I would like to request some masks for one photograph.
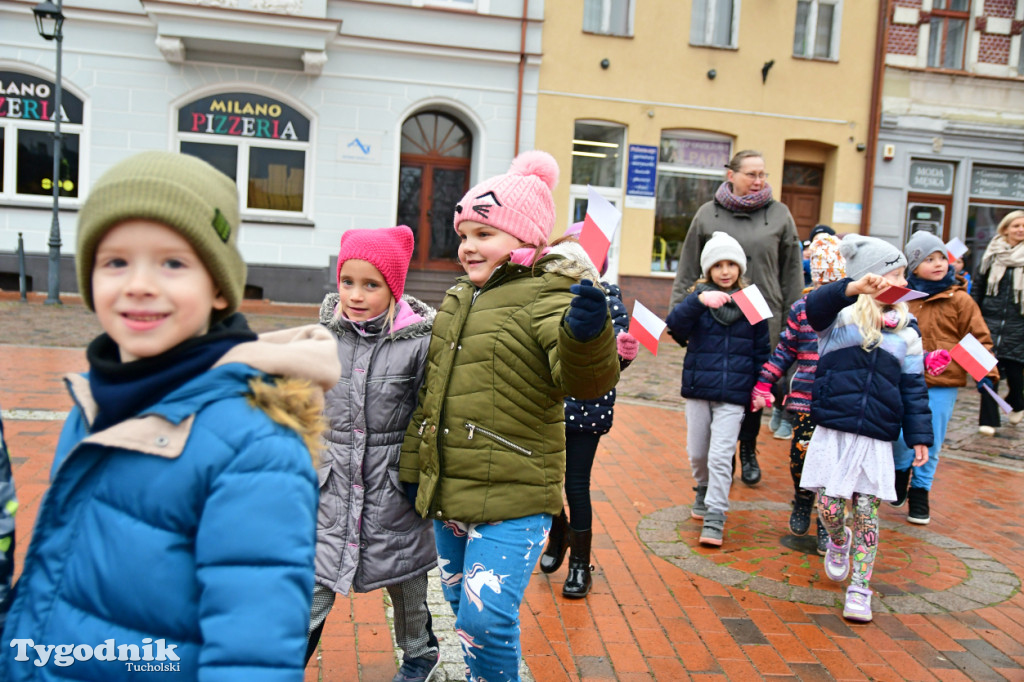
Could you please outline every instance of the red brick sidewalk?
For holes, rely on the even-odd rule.
[[[794,539],[786,531],[791,490],[785,442],[774,440],[762,429],[763,482],[754,489],[735,482],[724,547],[714,551],[697,546],[698,523],[689,519],[692,481],[685,455],[685,420],[682,411],[631,400],[617,407],[614,430],[602,440],[594,470],[595,537],[594,542],[595,586],[586,601],[567,601],[559,595],[565,569],[550,577],[536,573],[522,611],[524,658],[538,681],[736,679],[1024,680],[1024,598],[1019,591],[1024,569],[1024,474],[981,461],[944,459],[932,495],[932,524],[924,528],[906,525],[903,512],[883,505],[880,553],[874,577],[876,619],[866,626],[844,622],[839,610],[842,587],[823,578],[810,538]],[[46,413],[71,407],[57,380],[60,373],[85,369],[82,351],[0,345],[0,396],[20,500],[17,559],[20,565],[47,478],[48,469],[60,424]],[[382,592],[339,599],[326,628],[321,665],[308,668],[307,680],[390,680],[397,667]],[[670,402],[676,380],[678,353],[667,349],[659,360],[644,359],[634,368],[641,386],[623,385],[628,396],[649,390],[653,399]],[[1021,441],[1009,426],[1001,434],[1011,450]],[[453,634],[438,630],[450,643]]]

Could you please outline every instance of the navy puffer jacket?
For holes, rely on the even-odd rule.
[[[844,295],[851,280],[847,278],[820,288],[808,294],[806,308],[808,321],[819,334],[819,360],[812,395],[811,418],[815,425],[885,441],[896,441],[902,429],[907,446],[934,444],[927,389],[924,376],[922,342],[915,320],[901,331],[883,330],[881,343],[869,352],[860,347],[864,338],[852,317],[852,306],[858,298]]]
[[[689,295],[672,310],[666,322],[671,337],[687,349],[684,359],[681,396],[689,398],[748,406],[751,391],[756,383],[760,369],[769,356],[771,348],[767,320],[751,325],[741,313],[734,323],[727,325],[721,323],[714,318],[711,310],[698,300],[699,290]],[[731,302],[724,307],[737,305]]]
[[[565,410],[566,430],[601,435],[608,433],[612,425],[614,404],[616,397],[616,389],[612,388],[608,393],[597,399],[591,400],[581,400],[571,397],[565,399],[564,404]],[[600,283],[605,290],[607,304],[616,335],[629,330],[629,316],[621,299],[621,291],[617,285],[604,282]],[[631,362],[620,357],[620,370],[624,369]]]

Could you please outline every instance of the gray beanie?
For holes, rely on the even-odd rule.
[[[709,271],[714,264],[723,260],[733,262],[739,265],[741,277],[746,273],[747,256],[738,241],[725,232],[715,231],[702,250],[700,261],[702,272],[705,278],[709,277]]]
[[[907,259],[901,251],[889,243],[881,239],[854,234],[848,234],[840,241],[840,253],[845,259],[847,276],[855,280],[859,279],[867,274],[884,275],[899,268],[907,266]]]
[[[913,233],[905,248],[905,252],[908,262],[907,268],[909,273],[913,273],[920,264],[933,253],[940,252],[944,257],[948,258],[946,245],[935,235],[926,231],[918,231]]]

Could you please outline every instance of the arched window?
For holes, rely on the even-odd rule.
[[[294,217],[308,214],[309,208],[307,200],[310,157],[310,119],[285,103],[262,95],[240,92],[225,92],[201,98],[184,105],[178,110],[178,134],[180,151],[205,160],[238,182],[242,211],[255,216],[278,217]]]
[[[52,197],[54,110],[54,90],[52,81],[13,71],[0,71],[0,198]],[[80,136],[83,130],[83,102],[65,87],[62,91],[60,189],[61,197],[77,198],[79,194],[79,166]]]
[[[469,188],[469,183],[473,138],[468,128],[451,115],[438,111],[424,111],[408,118],[402,126],[398,208],[398,222],[409,226],[416,235],[416,245],[411,266],[423,269],[456,269],[459,240],[452,227],[455,206]]]

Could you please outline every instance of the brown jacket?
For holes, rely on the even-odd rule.
[[[975,336],[988,350],[992,352],[992,343],[989,330],[976,303],[967,292],[964,278],[958,275],[952,287],[929,297],[908,302],[909,311],[918,319],[925,354],[941,349],[950,350],[969,332]],[[967,374],[963,368],[954,361],[937,377],[926,372],[926,382],[929,387],[961,387],[966,385]],[[993,368],[987,376],[997,381],[999,377],[997,369]]]

